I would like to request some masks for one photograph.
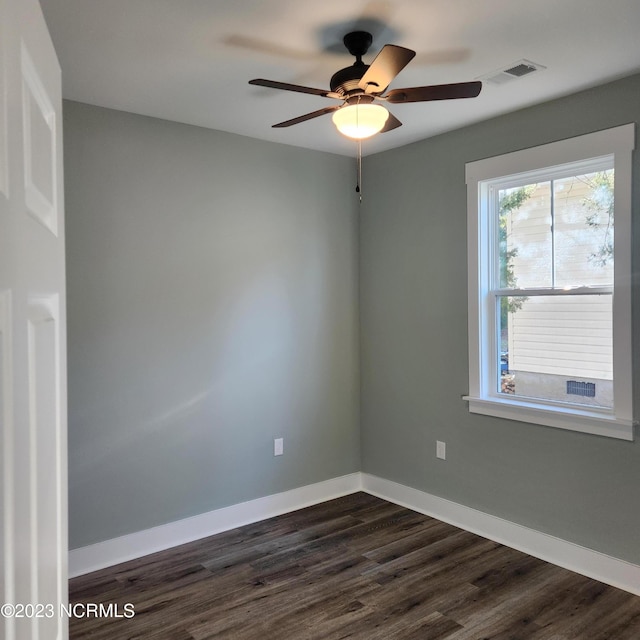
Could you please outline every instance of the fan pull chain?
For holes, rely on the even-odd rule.
[[[359,202],[362,203],[362,191],[361,187],[362,179],[362,161],[361,140],[357,140],[357,180],[356,191],[359,195]]]

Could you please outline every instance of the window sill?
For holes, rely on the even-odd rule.
[[[610,414],[598,411],[560,407],[551,407],[533,402],[529,402],[518,400],[497,400],[466,396],[462,398],[469,402],[469,412],[530,423],[630,441],[634,439],[633,421],[616,418]]]

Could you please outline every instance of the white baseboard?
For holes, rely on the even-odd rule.
[[[559,566],[640,596],[640,566],[607,555],[474,509],[395,482],[364,473],[354,473],[348,475],[223,508],[189,518],[73,550],[69,554],[69,576],[74,577],[225,531],[356,492],[362,491],[435,518]]]
[[[362,473],[362,491],[435,518],[551,563],[640,596],[640,566],[613,557],[482,512],[398,483]]]
[[[230,506],[181,520],[76,549],[69,551],[69,577],[71,578],[209,536],[241,526],[246,525],[362,490],[361,475],[359,472]]]

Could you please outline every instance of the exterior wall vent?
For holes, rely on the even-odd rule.
[[[591,383],[579,381],[567,381],[566,384],[567,389],[566,392],[569,395],[576,395],[584,397],[595,397],[596,387],[595,383]]]
[[[475,79],[496,84],[504,84],[540,70],[546,69],[545,66],[523,59],[522,59],[501,69],[496,70]]]

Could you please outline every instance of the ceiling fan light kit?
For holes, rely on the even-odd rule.
[[[333,113],[332,119],[339,132],[347,137],[358,140],[369,138],[379,132],[383,129],[389,117],[389,112],[383,106],[375,104],[360,104],[356,103],[342,107]]]
[[[350,54],[357,58],[354,64],[338,71],[331,77],[330,91],[264,79],[253,79],[248,84],[309,94],[343,101],[343,105],[325,108],[273,125],[276,129],[287,127],[330,113],[339,133],[358,140],[390,131],[403,124],[384,107],[373,103],[380,100],[389,103],[420,102],[477,97],[483,85],[480,81],[399,89],[394,89],[383,95],[392,81],[416,55],[413,50],[386,43],[370,65],[366,65],[362,60],[372,43],[372,35],[364,31],[355,31],[345,35],[343,41]]]

